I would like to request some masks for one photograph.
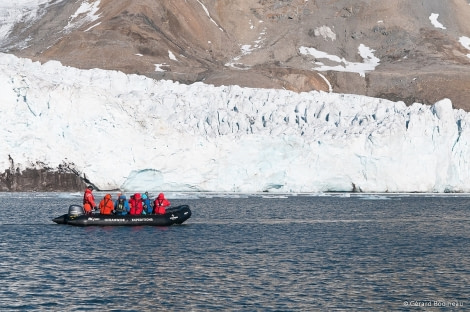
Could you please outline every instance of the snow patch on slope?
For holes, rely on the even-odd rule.
[[[365,72],[375,70],[375,67],[379,65],[380,59],[373,55],[374,50],[369,48],[362,44],[360,44],[358,48],[359,55],[363,58],[363,63],[354,62],[350,62],[343,58],[320,51],[314,48],[302,47],[299,48],[299,52],[304,55],[312,56],[316,59],[324,59],[331,62],[336,63],[340,63],[337,65],[329,66],[317,61],[315,64],[319,66],[314,68],[315,70],[320,71],[329,71],[352,72],[359,73],[361,77],[365,77]]]
[[[17,0],[13,1],[0,1],[0,43],[9,36],[10,33],[14,26],[20,22],[27,23],[39,17],[43,13],[45,8],[53,0]]]
[[[463,47],[467,49],[468,50],[470,50],[470,38],[465,36],[461,36],[459,39],[459,41]],[[470,53],[466,55],[466,56],[470,58]]]
[[[208,17],[212,23],[216,25],[219,29],[219,30],[223,32],[224,31],[222,27],[219,25],[217,23],[211,16],[208,9],[206,7],[200,0],[197,0],[197,1],[202,7]]]
[[[266,32],[266,28],[265,27],[254,42],[254,45],[250,44],[240,45],[241,55],[234,57],[231,61],[226,63],[225,66],[230,67],[237,69],[249,69],[249,66],[242,63],[240,61],[244,55],[245,56],[251,54],[254,50],[259,49],[262,47],[263,42],[265,39]]]
[[[100,1],[98,0],[91,3],[87,1],[81,3],[80,7],[77,10],[70,18],[68,24],[63,30],[67,33],[73,30],[95,21],[100,17],[96,14],[99,10]],[[91,28],[87,29],[88,30]]]
[[[430,20],[432,24],[435,28],[446,29],[446,27],[445,27],[437,20],[439,16],[440,15],[436,13],[432,13],[429,17]]]

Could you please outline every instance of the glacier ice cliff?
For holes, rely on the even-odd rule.
[[[416,103],[408,107],[403,103],[362,96],[319,92],[297,93],[283,90],[242,88],[237,86],[216,87],[200,83],[185,85],[168,81],[157,81],[146,77],[96,69],[80,70],[52,61],[42,64],[0,53],[0,81],[2,125],[0,129],[0,170],[9,168],[11,157],[20,171],[42,164],[54,169],[62,164],[73,164],[74,170],[101,189],[120,189],[128,191],[147,191],[297,192],[353,191],[370,192],[470,192],[470,184],[468,156],[470,144],[469,113],[452,108],[451,100],[444,99],[431,106]]]

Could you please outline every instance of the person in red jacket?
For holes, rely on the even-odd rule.
[[[141,195],[140,193],[137,193],[133,195],[129,201],[130,209],[130,215],[138,215],[142,214],[143,208],[142,202]]]
[[[93,188],[93,186],[89,185],[85,191],[83,199],[83,207],[86,214],[91,214],[92,210],[94,209],[96,210],[97,209],[93,193],[92,194]]]
[[[170,201],[165,198],[163,193],[160,193],[154,202],[154,214],[165,214],[166,210],[166,208],[170,206],[171,205]]]
[[[114,203],[110,194],[106,194],[104,198],[100,201],[99,207],[100,211],[100,214],[107,215],[113,214],[112,213],[114,209]]]

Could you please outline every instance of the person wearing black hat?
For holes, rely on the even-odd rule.
[[[86,214],[91,214],[92,210],[97,210],[97,209],[94,196],[92,192],[93,190],[93,186],[89,185],[85,191],[83,199],[83,207]]]

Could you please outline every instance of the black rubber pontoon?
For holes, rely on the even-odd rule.
[[[191,211],[188,205],[184,205],[167,208],[166,213],[162,215],[157,215],[153,214],[147,215],[103,215],[98,213],[96,214],[84,214],[82,206],[76,205],[71,205],[69,208],[69,213],[52,219],[53,222],[60,224],[65,224],[79,226],[137,226],[141,225],[162,226],[167,226],[175,224],[181,224],[191,217]]]

